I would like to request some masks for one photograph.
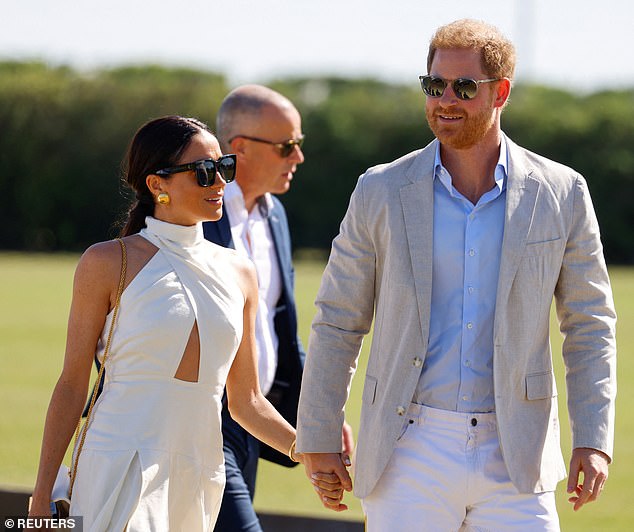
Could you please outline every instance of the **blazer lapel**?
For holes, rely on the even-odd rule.
[[[218,221],[212,222],[203,222],[203,232],[206,239],[224,247],[236,249],[232,237],[228,215],[225,211],[222,216]]]
[[[505,304],[524,250],[533,220],[540,183],[532,176],[532,172],[519,147],[507,139],[509,152],[509,173],[507,183],[505,217],[499,276],[496,300],[496,316],[495,323],[497,328],[499,320],[497,319],[500,312],[504,312]],[[498,336],[495,331],[494,339]]]
[[[435,154],[435,142],[431,142],[417,157],[405,175],[412,182],[400,188],[400,198],[403,212],[407,241],[417,297],[418,311],[423,339],[425,346],[428,340],[429,320],[431,302],[433,233],[433,165]]]
[[[291,257],[287,255],[288,246],[283,245],[285,241],[283,229],[279,217],[273,208],[267,214],[268,220],[281,274],[285,290],[287,294],[292,294],[292,288],[291,284],[290,273],[284,265],[291,264]]]

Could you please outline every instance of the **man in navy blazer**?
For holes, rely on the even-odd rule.
[[[223,216],[218,222],[204,222],[204,234],[207,239],[225,247],[230,247],[251,258],[255,265],[258,277],[259,299],[256,332],[260,386],[269,400],[291,424],[295,425],[305,353],[297,335],[297,320],[294,296],[294,272],[292,264],[290,235],[285,211],[280,201],[271,194],[287,193],[296,168],[305,160],[301,148],[303,137],[299,112],[287,98],[268,88],[256,84],[235,88],[224,100],[217,115],[217,135],[224,153],[235,153],[237,157],[236,181],[226,186],[223,201]],[[225,404],[223,411],[223,434],[227,484],[215,531],[260,531],[261,527],[252,505],[259,456],[288,467],[295,465],[290,459],[255,439],[232,419]]]

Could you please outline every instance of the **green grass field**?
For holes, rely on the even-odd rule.
[[[76,255],[35,255],[0,253],[0,277],[2,281],[2,302],[0,306],[0,403],[2,410],[0,417],[0,485],[31,489],[35,478],[45,411],[62,363],[65,340],[65,331]],[[565,483],[560,484],[558,498],[562,529],[566,531],[631,531],[634,525],[634,506],[631,502],[631,480],[634,474],[634,393],[627,385],[634,373],[634,361],[631,357],[634,344],[634,268],[612,268],[610,272],[613,284],[618,314],[619,386],[615,459],[605,491],[600,501],[574,514],[566,501]],[[322,509],[300,466],[290,470],[262,461],[259,474],[255,504],[258,510],[275,513],[310,515],[333,518],[362,519],[360,504],[352,496],[346,495],[350,510],[339,515]],[[298,262],[296,266],[297,295],[301,337],[306,345],[311,318],[314,313],[313,302],[319,283],[323,265],[316,262]],[[366,341],[347,411],[347,419],[356,431],[358,427],[362,378],[369,341]],[[561,342],[558,334],[554,334],[552,341],[557,367],[556,371],[560,393],[560,410],[565,418],[565,387],[559,354]],[[562,444],[565,456],[569,456],[570,442],[568,433],[564,429]],[[567,421],[562,418],[562,427],[567,427]]]

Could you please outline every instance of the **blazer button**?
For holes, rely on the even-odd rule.
[[[415,357],[417,358],[414,358],[413,363],[414,367],[418,368],[422,366],[423,362],[419,357]]]
[[[400,416],[404,416],[406,412],[406,409],[402,406],[398,406],[396,410],[396,413]]]

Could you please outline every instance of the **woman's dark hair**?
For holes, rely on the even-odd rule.
[[[209,131],[208,126],[197,119],[171,115],[152,120],[146,123],[137,131],[128,148],[123,173],[123,181],[134,192],[135,197],[129,209],[119,236],[126,236],[137,233],[145,226],[145,217],[154,215],[154,199],[146,183],[147,176],[161,169],[176,165],[181,155],[189,145],[193,136],[202,131]]]

